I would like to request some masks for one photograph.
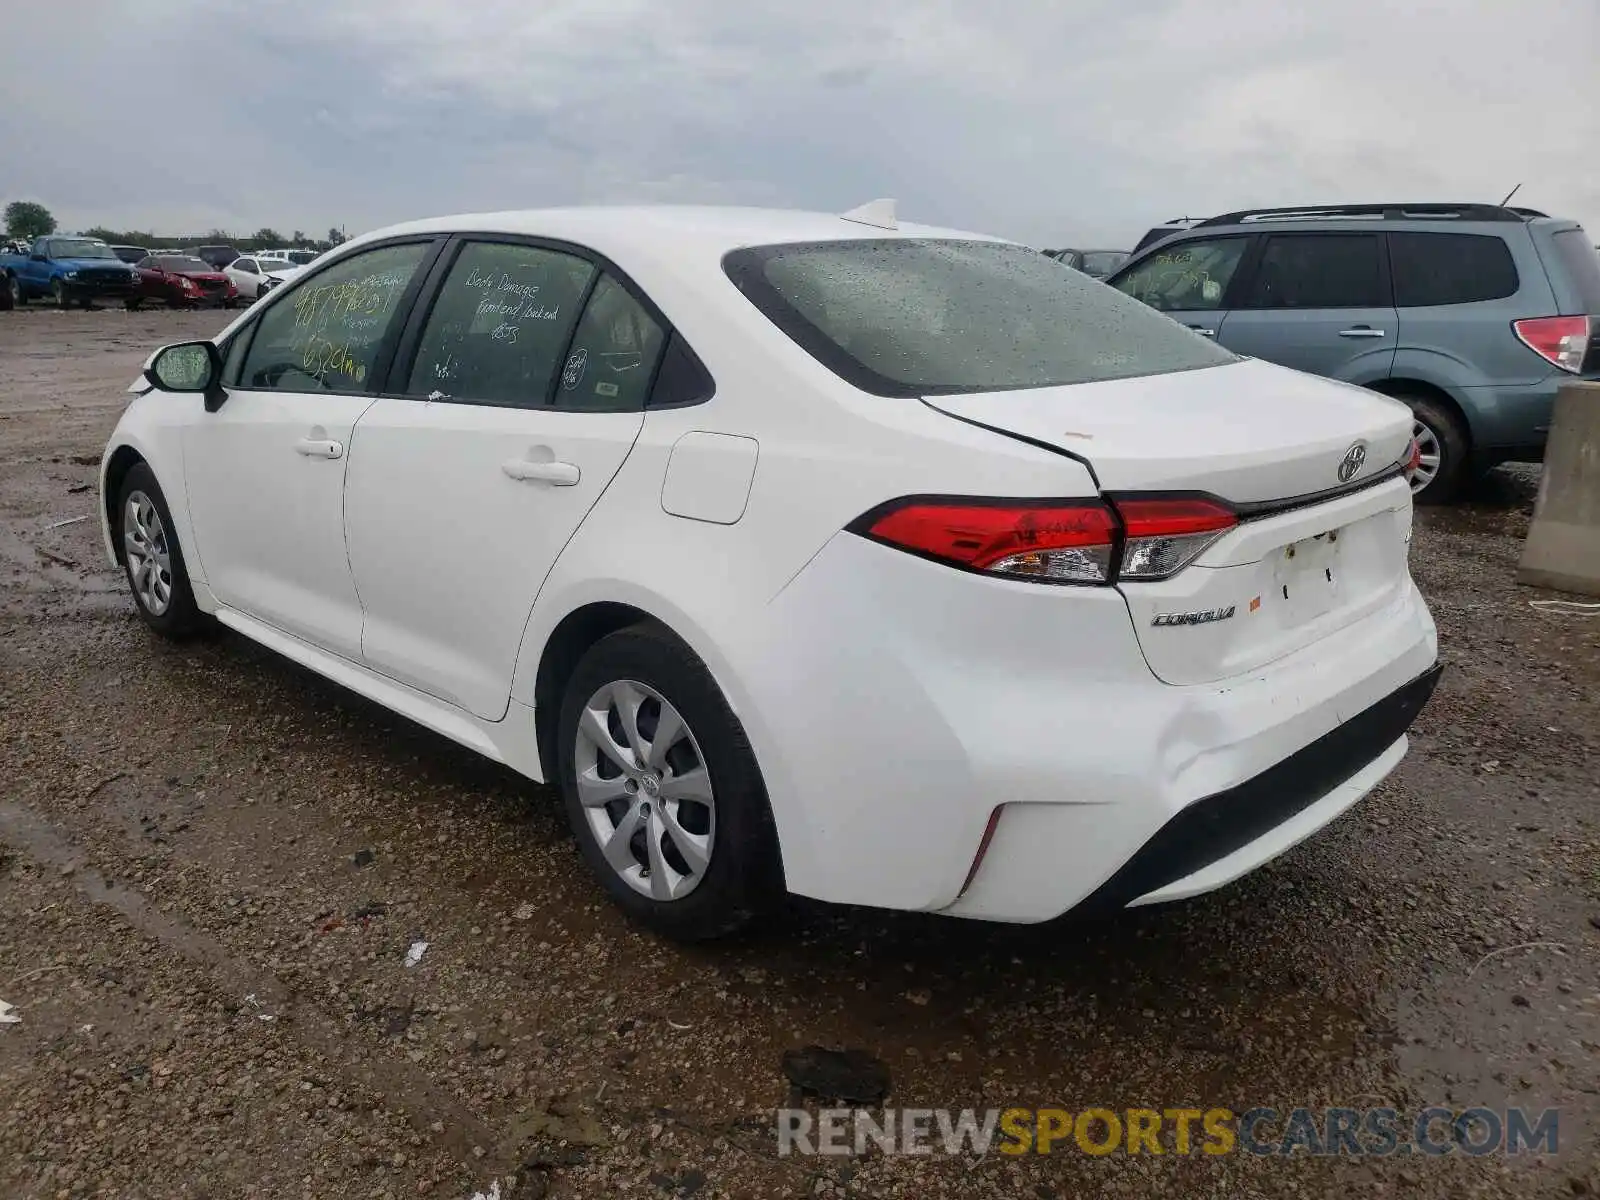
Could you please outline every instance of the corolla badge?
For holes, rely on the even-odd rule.
[[[1191,612],[1169,613],[1157,614],[1151,622],[1154,627],[1187,626],[1206,624],[1233,618],[1237,607],[1229,604],[1227,607]]]
[[[1358,441],[1349,448],[1343,456],[1338,467],[1337,476],[1340,483],[1347,483],[1357,475],[1364,465],[1367,452],[1367,446],[1365,442]]]

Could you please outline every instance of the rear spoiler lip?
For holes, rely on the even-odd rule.
[[[1158,494],[1164,498],[1188,498],[1208,500],[1229,508],[1238,516],[1240,523],[1264,519],[1320,504],[1355,493],[1380,486],[1403,476],[1404,465],[1397,462],[1367,478],[1310,493],[1272,500],[1238,503],[1213,493],[1199,490],[1147,492],[1109,491],[1102,493],[1110,501],[1140,498]]]

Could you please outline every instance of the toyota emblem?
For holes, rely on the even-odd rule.
[[[1346,451],[1339,465],[1337,475],[1340,483],[1347,483],[1359,473],[1365,463],[1367,448],[1365,442],[1357,442]]]

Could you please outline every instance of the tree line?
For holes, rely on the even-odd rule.
[[[288,246],[323,251],[330,249],[346,240],[343,231],[336,227],[329,229],[325,238],[316,239],[297,229],[287,236],[270,227],[263,227],[248,235],[237,234],[221,229],[213,229],[202,235],[167,236],[139,230],[116,230],[97,226],[80,231],[85,236],[100,239],[110,244],[142,246],[151,249],[179,249],[204,244],[225,244],[246,251]],[[28,240],[56,233],[58,226],[56,220],[44,205],[30,201],[12,201],[4,209],[5,232],[8,237]]]

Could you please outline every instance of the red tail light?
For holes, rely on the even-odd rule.
[[[865,515],[853,528],[896,547],[979,571],[1061,583],[1107,583],[1117,526],[1113,513],[1100,501],[996,501],[969,499],[941,501],[909,499]]]
[[[1582,372],[1591,340],[1600,330],[1600,318],[1588,316],[1564,316],[1513,321],[1513,328],[1518,338],[1527,346],[1558,368],[1576,374]]]
[[[1201,498],[1128,497],[1114,500],[1018,501],[954,498],[948,500],[909,498],[875,509],[852,524],[851,529],[888,545],[975,571],[1043,582],[1070,584],[1105,584],[1118,580],[1166,579],[1184,568],[1237,521],[1237,516],[1220,502]],[[1122,567],[1113,574],[1113,565],[1120,547]]]

